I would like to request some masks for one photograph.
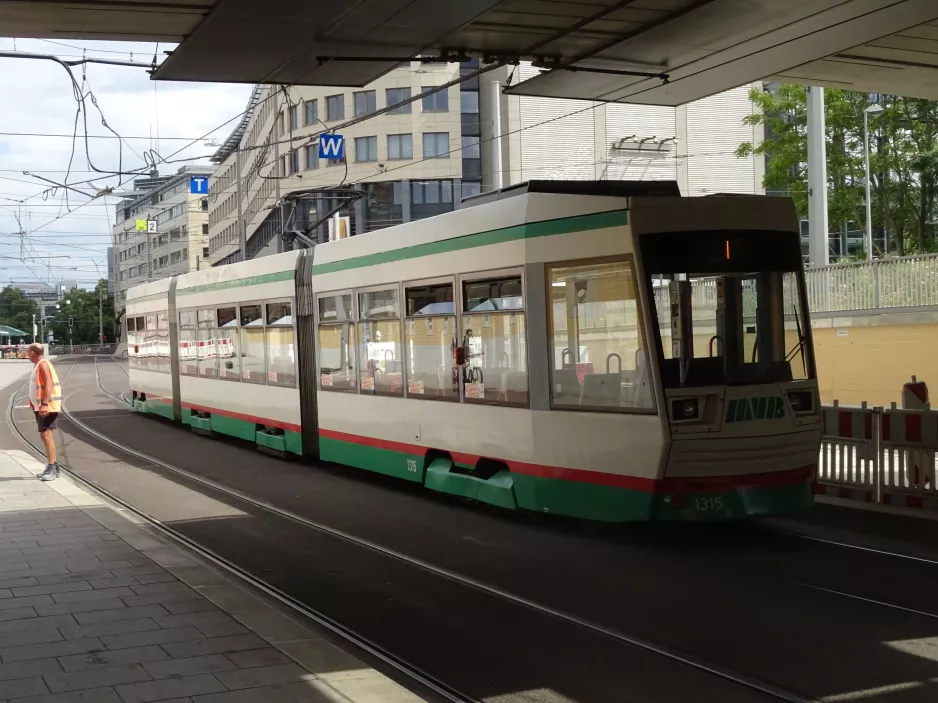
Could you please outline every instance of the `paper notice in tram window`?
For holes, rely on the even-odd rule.
[[[361,379],[361,390],[372,391],[374,390],[374,378],[370,376],[366,376]]]
[[[268,382],[274,383],[278,382],[278,373],[276,372],[269,372],[268,375]]]
[[[408,380],[408,394],[425,394],[425,382],[421,380]]]
[[[477,399],[484,398],[484,384],[480,383],[465,383],[465,398],[475,398]]]
[[[333,387],[333,379],[331,375],[327,374],[321,374],[321,386],[325,388],[328,387]]]

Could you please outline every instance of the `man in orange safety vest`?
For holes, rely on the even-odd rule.
[[[52,432],[61,407],[62,391],[56,371],[50,361],[44,358],[44,348],[42,344],[34,343],[28,347],[29,360],[34,364],[29,383],[29,391],[30,407],[34,412],[40,437],[45,447],[48,461],[46,469],[39,477],[41,481],[51,481],[59,477],[59,468],[56,462],[56,449]]]

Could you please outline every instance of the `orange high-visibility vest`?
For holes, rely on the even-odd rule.
[[[44,363],[46,364],[51,376],[53,385],[51,397],[47,402],[49,412],[56,413],[60,411],[62,396],[61,386],[56,372],[52,364],[47,359],[42,359],[37,363],[36,376],[36,396],[39,403],[44,402],[44,393],[45,387],[43,381],[43,377],[38,366]]]

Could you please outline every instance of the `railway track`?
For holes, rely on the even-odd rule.
[[[364,637],[350,630],[324,614],[308,606],[267,581],[259,578],[228,559],[209,549],[88,479],[60,461],[59,467],[74,480],[141,519],[165,535],[288,607],[300,615],[316,623],[341,640],[377,659],[395,672],[398,680],[402,678],[411,682],[410,688],[432,700],[450,703],[477,703],[477,699],[463,693],[424,672]],[[8,422],[11,429],[29,450],[41,458],[44,451],[20,429],[15,417],[17,402],[27,398],[27,394],[21,391],[13,393],[8,409]],[[61,415],[81,430],[119,448],[118,443],[105,439],[69,414],[63,401]],[[77,364],[72,363],[61,381],[63,385]],[[124,399],[105,391],[110,398],[126,403]],[[136,456],[140,455],[125,447],[122,452]],[[95,360],[95,370],[99,385],[103,391],[97,371],[97,360]],[[249,501],[260,506],[258,501]]]
[[[121,443],[92,428],[72,415],[63,403],[62,415],[79,430],[118,451],[210,489],[346,543],[375,553],[469,589],[480,592],[536,613],[661,657],[685,667],[689,667],[755,692],[771,700],[793,703],[806,703],[811,700],[796,692],[787,690],[652,641],[623,632],[546,605],[368,540],[310,519],[261,499],[168,463]],[[95,378],[99,389],[111,399],[124,404],[128,403],[127,399],[108,390],[102,382],[97,360],[95,360]],[[296,601],[269,584],[262,582],[258,586],[292,606]],[[300,612],[318,622],[325,617],[302,606]],[[234,573],[242,574],[244,570],[222,558],[221,563]],[[156,521],[161,529],[176,537],[178,533]],[[191,540],[180,535],[180,541],[191,547]],[[154,521],[151,516],[140,513],[143,519]],[[213,553],[208,553],[213,560],[221,559]],[[120,362],[103,362],[108,365]],[[201,553],[206,551],[196,545]]]
[[[63,415],[80,431],[122,453],[127,454],[172,474],[201,485],[209,490],[249,504],[260,510],[359,549],[366,550],[435,577],[552,619],[667,660],[679,666],[688,667],[759,694],[764,700],[805,701],[810,699],[796,692],[772,685],[661,644],[568,612],[561,608],[550,606],[438,565],[412,556],[297,514],[257,497],[196,474],[115,441],[70,414],[66,408]],[[848,599],[870,605],[930,618],[938,617],[935,613],[874,598],[869,598],[822,585],[792,580],[792,584],[830,598]],[[871,549],[834,540],[820,539],[771,527],[770,532],[839,548],[872,552],[876,554],[935,565],[936,561],[883,550]],[[97,361],[95,361],[95,382],[101,392],[116,402],[127,403],[123,397],[110,391],[105,387]],[[100,362],[100,366],[108,366],[115,362]]]

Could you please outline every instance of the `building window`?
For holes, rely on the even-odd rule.
[[[326,119],[329,121],[344,120],[344,95],[338,95],[328,96],[326,99]]]
[[[289,126],[291,131],[298,129],[298,112],[299,108],[298,105],[291,105],[289,108]]]
[[[308,126],[318,122],[318,105],[317,100],[309,100],[304,103],[305,108],[304,113],[304,126]]]
[[[354,92],[354,111],[356,117],[364,116],[375,112],[377,108],[376,101],[376,91],[372,90],[368,91]]]
[[[480,137],[474,136],[462,136],[462,142],[463,146],[462,153],[462,158],[468,158],[477,159],[481,158],[480,149]]]
[[[202,234],[206,236],[209,232],[209,225],[207,224],[202,224]]]
[[[376,162],[378,159],[377,136],[370,136],[368,137],[360,137],[355,139],[355,158],[356,162]]]
[[[423,158],[438,158],[448,156],[449,148],[449,133],[423,133]]]
[[[293,150],[289,152],[290,166],[290,174],[294,174],[299,172],[299,150]]]
[[[334,166],[341,165],[346,163],[346,158],[344,154],[342,158],[334,159],[327,159],[327,166]]]
[[[202,199],[201,202],[201,209],[203,212],[207,212],[209,204],[208,199]]]
[[[388,136],[388,159],[392,160],[413,159],[413,140],[411,134],[393,134]]]
[[[394,105],[403,101],[411,98],[411,88],[390,88],[386,90],[387,106]],[[412,103],[408,103],[389,110],[387,114],[410,114],[412,110]]]
[[[404,185],[400,180],[395,182],[371,183],[361,184],[366,196],[363,199],[363,206],[366,232],[403,223]]]
[[[427,95],[423,95],[422,100],[422,108],[423,112],[444,112],[448,111],[448,90],[443,90]]]
[[[306,147],[306,169],[309,170],[317,169],[319,166],[318,145],[311,145]]]
[[[462,199],[464,199],[477,195],[481,193],[481,182],[462,181]]]
[[[460,111],[464,114],[475,114],[479,113],[479,93],[474,91],[462,91],[460,94]]]
[[[411,218],[415,220],[433,216],[452,211],[454,207],[453,200],[453,184],[451,180],[438,180],[436,181],[415,181],[411,183]]]

